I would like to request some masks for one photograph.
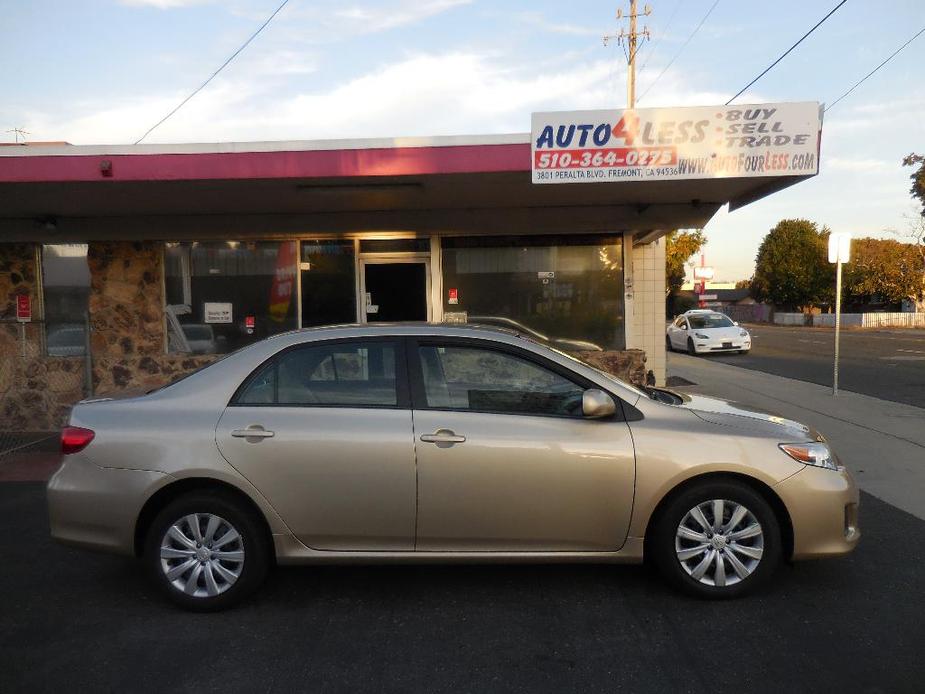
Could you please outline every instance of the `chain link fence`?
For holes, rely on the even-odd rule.
[[[65,422],[70,408],[74,403],[90,394],[90,366],[86,341],[85,324],[78,323],[47,336],[44,322],[40,320],[22,323],[3,319],[0,323],[0,454],[42,438],[42,432],[56,432]]]

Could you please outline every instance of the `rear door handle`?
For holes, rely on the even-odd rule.
[[[461,435],[456,435],[453,431],[445,429],[441,429],[432,434],[424,434],[419,437],[422,442],[435,443],[461,443],[466,441],[466,437]]]
[[[254,428],[238,429],[231,432],[231,437],[242,438],[270,438],[274,436],[275,432],[256,427]]]

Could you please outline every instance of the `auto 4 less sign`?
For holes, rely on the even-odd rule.
[[[630,180],[666,180],[732,177],[805,176],[817,174],[821,121],[820,105],[815,102],[771,104],[536,113],[532,117],[532,170],[534,183],[607,182]]]

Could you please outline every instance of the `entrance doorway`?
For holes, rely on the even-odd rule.
[[[397,259],[393,257],[385,259],[365,258],[361,260],[361,287],[359,313],[362,322],[426,321],[430,319],[429,301],[430,291],[429,260],[420,258],[406,259]]]

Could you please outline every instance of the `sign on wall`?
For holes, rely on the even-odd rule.
[[[21,294],[16,296],[16,318],[18,322],[31,322],[32,318],[31,301],[29,295]]]
[[[536,113],[532,115],[532,183],[605,182],[775,176],[805,176],[817,174],[821,113],[818,102],[768,104]]]
[[[216,302],[205,302],[203,305],[203,322],[209,324],[225,324],[232,323],[232,303]]]

